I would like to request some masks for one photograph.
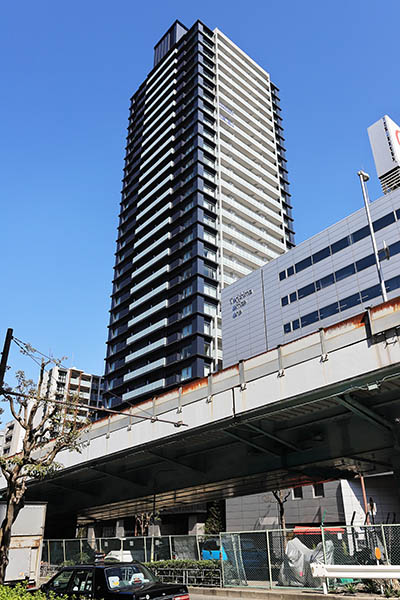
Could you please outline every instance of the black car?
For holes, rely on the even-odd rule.
[[[53,592],[57,595],[85,599],[96,599],[109,600],[119,598],[129,598],[135,600],[190,600],[186,585],[161,583],[147,567],[137,562],[128,563],[118,563],[87,565],[79,565],[63,568],[39,589],[45,593]]]

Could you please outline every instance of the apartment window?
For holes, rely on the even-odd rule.
[[[188,242],[193,240],[194,239],[194,235],[193,232],[189,232],[183,239],[183,244],[188,243]]]
[[[216,253],[212,250],[208,248],[205,247],[204,250],[204,255],[207,259],[211,260],[216,261]]]
[[[209,233],[210,232],[204,231],[204,240],[214,244],[216,244],[216,236]]]
[[[217,312],[217,307],[213,304],[206,302],[204,302],[204,313],[210,316],[216,316]]]
[[[288,296],[286,296],[281,298],[281,305],[284,306],[288,305],[289,301]]]
[[[284,328],[284,333],[286,334],[291,332],[291,324],[290,322],[285,324],[284,323],[283,330]]]
[[[185,380],[192,377],[192,367],[190,366],[182,369],[181,374],[181,381]]]
[[[204,207],[212,212],[215,212],[215,205],[207,200],[205,199],[204,198],[203,203]]]
[[[188,203],[187,203],[183,209],[183,212],[187,212],[189,210],[194,207],[195,203],[194,205],[194,200],[192,200]]]
[[[318,484],[313,484],[313,494],[314,498],[321,498],[325,496],[324,491],[324,484],[322,483],[316,483]]]
[[[193,251],[189,250],[188,251],[184,253],[183,258],[183,260],[187,260],[192,257],[192,252]]]
[[[285,279],[286,277],[286,271],[281,271],[279,274],[279,280],[281,281]]]
[[[302,487],[297,487],[292,489],[292,498],[295,499],[303,499],[303,491]]]
[[[217,288],[211,285],[207,284],[205,284],[204,287],[204,293],[215,298],[217,298]]]
[[[294,292],[290,294],[289,297],[291,303],[296,301],[297,299],[297,292]]]
[[[208,215],[206,214],[204,214],[204,218],[203,219],[205,224],[210,225],[210,226],[215,227],[216,220]]]
[[[190,335],[192,332],[192,324],[187,324],[189,325],[185,325],[182,329],[182,337],[184,337]]]
[[[204,372],[203,372],[205,377],[207,377],[211,372],[211,365],[205,364],[204,367]]]
[[[190,304],[185,306],[182,309],[182,316],[184,317],[189,315],[192,314],[192,305]]]
[[[182,359],[189,357],[192,353],[192,349],[191,345],[188,345],[182,348],[180,353]]]
[[[287,275],[288,277],[293,275],[294,273],[294,267],[292,266],[288,268],[287,271]]]
[[[207,335],[212,335],[212,326],[211,321],[205,320],[204,321],[204,333]]]
[[[299,319],[295,319],[292,323],[292,327],[293,331],[299,329],[300,327],[300,321]]]
[[[189,285],[182,290],[182,294],[183,298],[187,297],[193,293],[193,290],[192,285]]]
[[[211,343],[209,342],[204,342],[204,352],[209,358],[211,355]]]
[[[212,279],[216,280],[217,278],[217,273],[216,269],[214,269],[208,266],[209,265],[204,265],[204,275]]]

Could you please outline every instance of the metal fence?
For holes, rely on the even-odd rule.
[[[201,574],[192,572],[192,567],[172,568],[160,574],[165,581],[186,582],[192,585],[220,585],[218,578],[222,574],[222,586],[243,586],[269,588],[278,587],[321,588],[322,582],[312,576],[310,564],[316,562],[353,565],[384,564],[400,565],[400,525],[385,525],[318,527],[300,527],[282,530],[278,529],[246,532],[226,532],[211,536],[201,535],[82,539],[64,540],[44,540],[42,562],[43,566],[92,562],[98,553],[119,560],[137,560],[143,562],[178,559],[206,560],[214,557],[220,559],[220,573],[215,572],[212,584],[212,573]],[[345,585],[348,581],[336,580],[330,582],[331,586]]]

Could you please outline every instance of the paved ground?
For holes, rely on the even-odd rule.
[[[323,600],[325,597],[322,591],[310,591],[299,589],[275,589],[237,588],[207,588],[189,587],[191,600],[297,600]],[[355,597],[359,600],[382,600],[382,596],[369,595],[365,594],[357,594]],[[331,600],[345,600],[346,596],[329,593],[328,599]]]

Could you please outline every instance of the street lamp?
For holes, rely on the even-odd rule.
[[[376,240],[370,213],[368,193],[366,183],[369,179],[369,175],[361,170],[356,174],[359,176],[361,185],[364,202],[371,238],[375,259],[378,275],[379,282],[381,287],[382,295],[384,302],[386,302],[388,298],[380,262],[377,247]]]

